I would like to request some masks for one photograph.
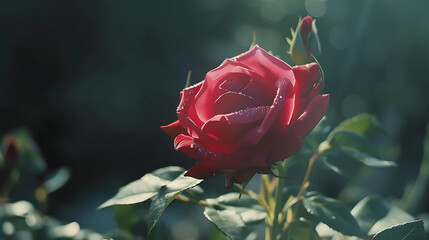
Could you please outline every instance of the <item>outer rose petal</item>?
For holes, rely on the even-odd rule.
[[[201,127],[203,123],[198,117],[195,110],[194,101],[196,95],[201,88],[203,82],[200,83],[184,89],[180,92],[181,100],[176,112],[179,120],[181,124],[191,136],[198,137],[198,131],[200,127]]]
[[[310,64],[295,66],[292,69],[297,82],[297,90],[300,95],[307,95],[313,87],[314,83],[315,83],[320,80],[321,76],[320,72],[319,67],[316,63],[310,63]]]
[[[329,103],[329,94],[325,94],[323,95],[319,95],[314,98],[308,105],[302,114],[295,122],[291,128],[293,132],[298,138],[302,138],[309,134],[314,128],[326,113]]]
[[[281,78],[286,78],[290,80],[293,86],[295,83],[295,79],[289,65],[283,61],[273,56],[257,45],[255,45],[251,50],[236,57],[234,60],[246,66],[250,69],[254,71],[268,81],[272,82],[266,84],[275,84],[276,81]]]
[[[322,85],[323,84],[319,83],[315,86],[313,85],[321,79],[321,76],[319,66],[315,63],[305,64],[307,65],[294,66],[293,70],[296,80],[296,94],[294,116],[293,114],[292,121],[293,121],[301,115],[308,103],[318,94],[321,89]]]
[[[198,158],[198,156],[196,154],[194,142],[194,139],[191,137],[187,135],[179,134],[174,140],[174,146],[176,151],[180,151],[184,153],[193,158]]]
[[[280,136],[276,139],[275,147],[270,151],[271,154],[269,159],[267,160],[267,164],[273,164],[273,163],[291,156],[298,152],[301,149],[302,145],[302,138],[298,138],[297,136],[293,135],[293,131],[292,130],[288,130],[285,132]]]
[[[168,125],[162,126],[161,127],[162,130],[169,136],[174,139],[174,138],[180,134],[187,134],[187,132],[183,127],[177,119],[176,121]]]
[[[252,128],[262,121],[269,111],[271,109],[267,106],[259,106],[226,114],[217,115],[205,123],[202,128],[203,133],[221,142],[229,144],[236,145],[237,140],[243,136],[243,134],[247,132]]]

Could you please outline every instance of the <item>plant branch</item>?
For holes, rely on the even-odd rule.
[[[199,206],[203,206],[205,207],[210,205],[206,203],[207,202],[201,201],[193,201],[189,199],[181,197],[182,196],[177,196],[175,199],[180,201],[194,204]]]
[[[291,221],[292,222],[296,217],[299,209],[299,208],[301,200],[302,202],[304,192],[308,187],[309,183],[309,179],[314,162],[315,162],[319,155],[317,152],[314,152],[314,153],[310,159],[309,162],[307,170],[302,183],[299,191],[298,194],[295,199],[297,200],[296,205],[293,212],[292,217],[289,221],[287,221],[284,227],[285,230]]]

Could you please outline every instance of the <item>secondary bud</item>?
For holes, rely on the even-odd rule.
[[[6,137],[4,144],[5,144],[5,156],[4,154],[5,162],[8,164],[13,166],[18,164],[18,146],[17,142],[15,138],[11,136],[7,137]]]
[[[292,39],[287,38],[288,43],[290,44],[290,48],[288,53],[292,56],[293,61],[298,65],[306,64],[314,61],[312,55],[312,49],[314,50],[313,44],[314,46],[315,44],[318,52],[321,52],[319,39],[317,33],[317,29],[315,24],[315,20],[313,20],[311,16],[308,16],[303,19],[300,18],[296,29],[295,30],[291,29],[292,35]]]

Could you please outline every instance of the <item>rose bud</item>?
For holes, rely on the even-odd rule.
[[[290,48],[288,52],[291,55],[294,62],[299,65],[309,63],[314,61],[312,55],[312,45],[315,44],[317,48],[318,52],[321,52],[320,42],[317,33],[317,29],[315,24],[315,20],[312,19],[311,16],[308,16],[303,19],[299,19],[298,25],[295,31],[291,29],[292,35],[292,39],[286,38],[287,42],[290,44]]]
[[[219,174],[225,174],[227,188],[234,183],[242,183],[248,180],[256,173],[265,173],[269,172],[273,163],[280,161],[298,152],[302,145],[303,138],[310,133],[326,112],[329,104],[329,95],[319,95],[321,88],[320,73],[318,65],[314,63],[293,67],[275,57],[257,45],[248,51],[236,57],[227,59],[218,67],[207,73],[205,79],[197,84],[182,90],[180,94],[181,100],[177,110],[178,120],[166,126],[161,126],[165,133],[174,139],[174,145],[175,149],[199,160],[196,164],[187,171],[186,175],[200,179],[205,179],[213,177]]]
[[[5,139],[5,153],[4,158],[6,163],[13,166],[17,165],[18,161],[18,146],[17,142],[15,138],[11,136],[10,136]]]

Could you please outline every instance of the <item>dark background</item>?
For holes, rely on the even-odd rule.
[[[404,185],[415,178],[422,158],[422,143],[429,116],[428,106],[429,98],[429,21],[427,17],[429,2],[425,0],[402,1],[398,0],[305,0],[259,0],[237,1],[217,0],[155,1],[32,1],[0,1],[0,134],[21,126],[28,127],[39,144],[50,170],[69,165],[73,176],[66,186],[51,196],[49,213],[66,221],[79,221],[82,226],[104,231],[115,227],[110,210],[95,211],[96,207],[114,194],[119,187],[157,168],[168,165],[191,166],[194,161],[174,151],[172,142],[158,127],[176,120],[175,111],[179,101],[179,92],[184,86],[187,73],[191,69],[193,83],[203,79],[206,72],[218,66],[225,58],[234,56],[248,50],[255,30],[258,44],[289,62],[285,37],[290,36],[290,27],[295,28],[299,16],[313,15],[316,19],[322,46],[322,56],[318,58],[324,68],[326,80],[324,91],[331,94],[331,104],[327,115],[330,122],[334,124],[362,112],[369,112],[377,115],[388,134],[378,139],[382,158],[399,162],[401,171],[380,176],[377,181],[382,194],[401,196]]]

